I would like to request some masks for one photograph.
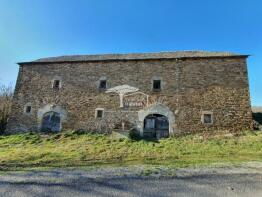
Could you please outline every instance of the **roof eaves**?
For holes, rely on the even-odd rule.
[[[58,64],[65,63],[70,63],[74,62],[74,63],[93,62],[103,62],[122,61],[136,61],[149,60],[153,60],[172,59],[201,59],[224,58],[236,58],[240,57],[247,58],[251,55],[236,55],[224,56],[220,55],[222,56],[192,56],[174,57],[166,57],[148,58],[122,58],[102,59],[83,60],[75,60],[57,61],[40,61],[22,62],[18,62],[17,64],[21,66],[31,64],[29,65],[38,64],[49,64],[60,63]]]

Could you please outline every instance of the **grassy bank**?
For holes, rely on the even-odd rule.
[[[42,135],[29,133],[16,135],[4,136],[0,136],[0,166],[1,170],[37,167],[51,167],[86,166],[108,164],[112,165],[131,164],[140,164],[171,165],[177,167],[182,167],[215,163],[228,162],[234,163],[252,161],[262,161],[262,133],[255,134],[250,132],[240,137],[220,138],[215,138],[207,140],[203,140],[198,136],[190,136],[179,138],[162,139],[158,142],[146,141],[145,140],[135,141],[124,139],[112,139],[108,136],[91,134],[78,135],[72,132],[67,132],[62,134]]]

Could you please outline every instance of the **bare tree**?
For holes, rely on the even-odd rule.
[[[11,85],[8,86],[0,84],[0,134],[3,134],[6,128],[7,122],[11,108],[11,105],[13,93],[13,89]]]

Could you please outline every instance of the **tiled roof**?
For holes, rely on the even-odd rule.
[[[43,58],[36,60],[32,62],[26,62],[29,63],[43,63],[62,62],[69,62],[96,61],[117,60],[133,60],[154,59],[170,59],[179,58],[210,57],[229,57],[244,56],[248,56],[246,55],[242,55],[229,52],[220,52],[198,51],[177,51],[175,52],[169,52],[147,53],[141,53],[119,54],[111,54],[89,55],[73,55],[63,56],[53,57]]]

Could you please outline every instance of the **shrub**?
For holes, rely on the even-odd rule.
[[[134,129],[130,131],[129,134],[129,138],[133,140],[140,140],[141,138],[140,134],[139,133],[139,132]]]

